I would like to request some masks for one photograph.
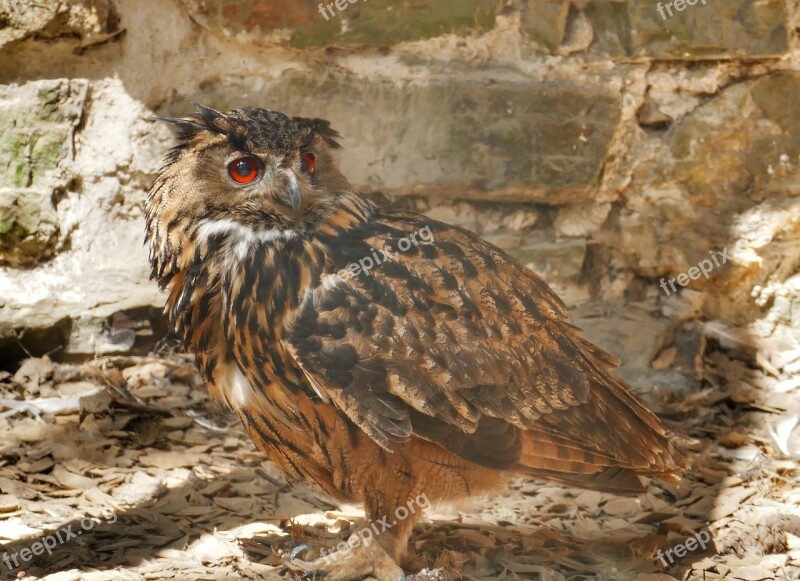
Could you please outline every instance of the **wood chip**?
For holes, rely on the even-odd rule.
[[[3,494],[0,497],[0,513],[7,513],[16,511],[20,509],[20,500],[16,497],[11,495]]]
[[[184,451],[168,451],[152,450],[139,458],[141,464],[148,466],[152,466],[164,469],[169,469],[183,467],[194,467],[200,463],[204,455],[197,453],[192,453]]]
[[[40,529],[29,527],[19,518],[13,517],[0,522],[0,539],[3,539],[13,541],[34,537],[42,532]]]
[[[54,479],[63,487],[83,490],[87,490],[96,486],[96,483],[94,479],[68,471],[63,465],[57,464],[54,468],[51,474]]]
[[[661,351],[655,359],[651,363],[651,367],[656,370],[665,370],[672,366],[678,353],[678,349],[675,347],[670,347]]]
[[[758,566],[749,566],[745,567],[742,567],[733,571],[731,575],[734,579],[738,579],[742,581],[761,581],[774,578],[774,573],[768,569]]]

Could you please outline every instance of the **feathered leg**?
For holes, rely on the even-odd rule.
[[[400,500],[392,507],[394,500],[388,502],[386,497],[374,497],[365,499],[365,506],[368,519],[362,527],[352,534],[346,543],[341,543],[335,550],[314,561],[303,561],[290,557],[286,562],[287,569],[297,572],[324,572],[326,581],[355,581],[368,576],[376,581],[403,581],[407,578],[398,563],[405,555],[413,526],[423,508],[417,504],[413,495],[409,495],[406,499]]]

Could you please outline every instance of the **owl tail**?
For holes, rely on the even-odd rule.
[[[677,480],[686,468],[687,460],[681,449],[693,443],[692,439],[672,432],[649,410],[625,389],[621,382],[614,377],[593,386],[591,400],[586,405],[559,412],[558,426],[548,424],[546,420],[536,427],[522,431],[521,449],[515,469],[519,472],[567,485],[619,494],[636,494],[644,491],[639,476],[650,476],[665,480]]]
[[[598,450],[590,449],[583,444],[536,429],[523,432],[522,450],[515,469],[519,472],[565,485],[617,494],[638,494],[645,491],[639,476],[649,476],[664,480],[678,480],[685,464],[685,457],[670,444],[672,461],[668,464],[638,465],[625,459],[618,458]],[[683,443],[682,437],[675,436],[675,443]],[[668,440],[672,434],[667,435]]]

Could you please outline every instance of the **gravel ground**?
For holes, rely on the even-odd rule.
[[[304,486],[289,487],[250,442],[235,417],[210,402],[189,360],[180,354],[148,358],[114,357],[77,365],[55,364],[46,358],[26,360],[17,373],[0,377],[0,577],[35,580],[279,579],[280,552],[301,539],[316,550],[335,545],[354,529],[361,514],[356,506],[342,506]],[[659,581],[686,579],[755,581],[800,578],[800,493],[797,457],[800,378],[784,378],[718,350],[697,359],[702,389],[684,398],[648,399],[668,420],[699,440],[690,474],[677,484],[651,482],[645,495],[629,498],[553,486],[521,478],[502,496],[475,499],[465,506],[435,506],[411,539],[429,571],[416,579],[577,579]]]

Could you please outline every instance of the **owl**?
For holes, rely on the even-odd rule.
[[[668,429],[613,373],[619,361],[581,336],[580,330],[571,324],[564,304],[540,277],[476,234],[414,213],[383,210],[355,192],[332,156],[340,137],[327,120],[295,117],[255,107],[222,113],[200,105],[195,112],[167,121],[176,127],[179,144],[170,152],[146,199],[146,234],[153,277],[166,292],[166,315],[195,360],[209,390],[237,413],[253,441],[290,481],[304,481],[337,498],[363,505],[368,522],[338,551],[313,560],[301,560],[294,550],[285,563],[294,572],[326,571],[328,581],[406,579],[401,565],[414,562],[407,545],[415,522],[430,502],[448,501],[500,489],[515,475],[625,495],[642,491],[640,475],[672,480],[686,467],[685,438]]]

